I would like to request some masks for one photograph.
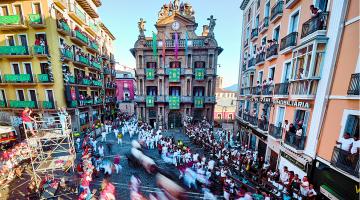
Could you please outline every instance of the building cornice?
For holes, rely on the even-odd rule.
[[[245,9],[248,4],[250,0],[243,0],[240,6],[241,11],[242,10],[246,10]]]

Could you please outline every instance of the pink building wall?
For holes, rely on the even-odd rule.
[[[134,80],[132,79],[116,79],[117,88],[116,92],[117,100],[120,101],[124,101],[124,90],[128,90],[130,95],[129,94],[130,99],[128,100],[134,100],[135,91],[134,86]],[[128,85],[127,89],[123,86],[127,84]]]
[[[215,120],[219,120],[218,114],[221,114],[221,119],[224,120],[234,120],[235,116],[235,112],[214,112],[214,118]],[[232,119],[229,118],[230,113],[232,115]]]

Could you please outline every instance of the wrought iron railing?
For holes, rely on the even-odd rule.
[[[301,79],[303,80],[298,80],[291,82],[291,89],[290,94],[293,95],[312,96],[316,95],[317,89],[317,88],[319,81],[318,79]]]
[[[359,95],[360,87],[360,73],[354,73],[356,74],[352,74],[351,77],[350,82],[348,88],[347,94],[350,95]]]
[[[297,150],[304,150],[306,140],[306,136],[298,136],[294,133],[287,133],[285,137],[285,144],[286,144],[296,149]]]
[[[268,131],[269,126],[269,122],[267,120],[259,119],[258,120],[258,128],[263,131]]]
[[[280,46],[280,51],[281,51],[287,48],[292,46],[296,46],[297,42],[297,40],[298,32],[293,32],[289,34],[288,35],[281,39]]]
[[[267,27],[268,29],[269,23],[269,17],[264,17],[263,21],[261,23],[259,28],[259,32],[261,32],[265,30]]]
[[[265,60],[265,52],[261,52],[257,54],[256,57],[256,64],[263,63]]]
[[[269,129],[269,136],[270,134],[273,138],[277,139],[281,139],[282,137],[282,130],[281,123],[277,126],[273,125],[275,124],[270,124]]]
[[[313,17],[304,23],[302,26],[301,38],[303,38],[319,30],[326,30],[327,26],[327,24],[328,12],[322,12],[317,15]]]
[[[273,56],[279,55],[278,54],[278,46],[280,45],[276,44],[271,45],[267,50],[266,53],[266,57],[267,59]]]
[[[254,56],[252,59],[251,57],[248,61],[248,68],[255,66],[256,59]]]
[[[252,39],[258,36],[258,27],[257,27],[253,29],[252,28],[251,35],[251,39]]]
[[[272,20],[276,18],[277,16],[282,14],[283,13],[283,9],[284,1],[279,1],[272,7],[271,11],[270,20]]]
[[[275,84],[274,91],[274,95],[289,95],[289,83],[278,83],[280,84]]]
[[[353,154],[351,154],[351,152],[345,150],[339,149],[341,148],[334,147],[334,148],[331,161],[331,165],[335,166],[335,167],[347,172],[348,173],[356,177],[359,177],[359,172],[360,166],[359,155],[357,152]]]

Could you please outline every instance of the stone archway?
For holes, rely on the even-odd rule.
[[[168,128],[170,129],[174,128],[178,128],[182,127],[182,116],[180,112],[178,111],[170,111],[168,115]]]

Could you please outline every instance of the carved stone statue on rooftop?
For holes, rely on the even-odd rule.
[[[213,16],[212,14],[209,19],[208,17],[207,20],[209,20],[209,27],[208,25],[209,30],[208,37],[214,37],[214,28],[216,25],[216,20]]]
[[[139,34],[139,38],[141,38],[145,37],[145,36],[144,32],[146,31],[145,27],[146,21],[143,20],[143,18],[140,18],[140,21],[138,22]]]
[[[185,3],[184,6],[184,13],[186,17],[193,17],[195,13],[192,8],[192,7],[189,3]]]
[[[173,8],[175,11],[179,11],[179,7],[180,3],[179,0],[174,0],[173,7]]]

